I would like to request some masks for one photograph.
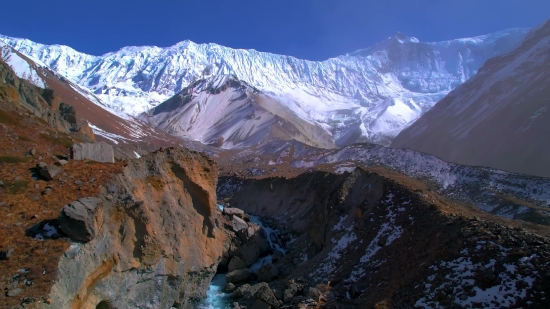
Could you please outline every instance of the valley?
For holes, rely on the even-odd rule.
[[[0,308],[73,309],[187,308],[214,309],[488,308],[546,308],[550,306],[550,190],[544,144],[545,71],[550,22],[533,29],[516,28],[475,37],[427,43],[400,33],[370,47],[323,61],[310,61],[287,56],[187,41],[165,48],[152,46],[128,47],[100,56],[87,55],[63,45],[47,45],[0,35],[0,252]],[[526,122],[520,144],[506,127]],[[463,140],[453,133],[471,131],[476,133]],[[510,147],[496,148],[494,135]]]

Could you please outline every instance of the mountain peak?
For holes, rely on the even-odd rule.
[[[417,38],[413,37],[409,37],[402,33],[398,31],[393,35],[395,36],[388,38],[391,40],[396,40],[400,43],[418,43],[420,42]]]

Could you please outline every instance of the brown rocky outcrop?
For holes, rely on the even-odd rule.
[[[68,254],[61,258],[58,271],[58,279],[51,291],[49,305],[44,303],[43,308],[95,308],[99,304],[109,304],[113,308],[191,308],[204,297],[221,257],[227,236],[220,226],[221,213],[217,210],[215,188],[217,177],[217,166],[213,161],[199,153],[180,149],[168,148],[128,162],[128,166],[105,186],[99,197],[102,203],[95,208],[98,224],[94,225],[93,233],[85,234],[93,237],[86,243],[73,243]],[[66,206],[63,216],[72,218],[72,222],[81,222],[83,231],[90,221],[81,211],[72,211],[70,217],[67,211],[73,208]],[[68,224],[61,221],[62,228]]]
[[[41,118],[54,128],[62,132],[69,133],[76,133],[80,139],[91,141],[95,139],[91,129],[86,121],[78,115],[72,106],[62,101],[58,93],[50,89],[45,89],[38,87],[23,79],[18,78],[9,65],[0,58],[0,89],[0,98],[8,102],[17,104],[30,111],[36,116]]]

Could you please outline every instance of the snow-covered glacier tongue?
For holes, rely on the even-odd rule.
[[[219,75],[232,75],[271,96],[303,120],[317,126],[323,127],[337,145],[369,141],[387,145],[394,136],[417,119],[450,91],[474,75],[487,59],[510,51],[520,44],[528,29],[510,29],[482,36],[438,42],[425,42],[399,33],[366,49],[322,61],[311,61],[251,50],[233,49],[215,44],[197,44],[190,41],[184,41],[165,48],[152,46],[134,47],[125,47],[118,51],[98,56],[92,56],[78,52],[67,46],[38,44],[28,40],[1,36],[0,38],[20,52],[41,61],[72,81],[90,90],[112,110],[134,116],[149,110],[198,80]]]

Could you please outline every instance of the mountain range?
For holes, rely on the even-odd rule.
[[[322,143],[325,147],[340,146],[357,142],[372,142],[388,145],[393,137],[417,119],[450,91],[473,76],[487,59],[509,52],[519,45],[529,29],[510,29],[478,37],[426,43],[399,33],[371,47],[323,61],[309,61],[287,56],[248,50],[233,49],[215,44],[197,44],[190,41],[184,41],[167,48],[151,46],[129,47],[99,56],[88,55],[63,45],[45,45],[22,39],[0,36],[1,40],[23,54],[47,66],[70,81],[90,91],[97,100],[94,101],[120,116],[127,119],[152,109],[200,80],[228,75],[253,87],[285,110],[284,115],[275,115],[291,122],[299,121],[316,132],[320,129],[324,131],[321,135],[330,137],[330,143]],[[231,132],[219,132],[208,132],[212,136],[229,136]],[[244,117],[239,120],[244,123],[248,118]],[[182,136],[195,136],[185,132]],[[240,143],[224,145],[231,147]],[[312,139],[311,135],[302,138]]]

